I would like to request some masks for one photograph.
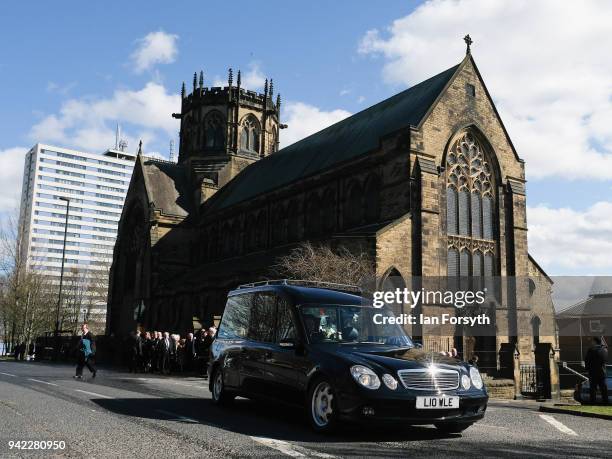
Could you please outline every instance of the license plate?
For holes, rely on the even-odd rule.
[[[460,397],[454,396],[441,395],[439,396],[418,396],[416,399],[416,409],[454,409],[459,408],[460,401]]]

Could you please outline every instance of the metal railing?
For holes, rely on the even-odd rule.
[[[588,381],[590,379],[581,373],[571,368],[566,361],[562,361],[561,365],[563,369],[568,371],[574,375],[580,378],[584,381]]]

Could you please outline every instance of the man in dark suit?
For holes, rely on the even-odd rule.
[[[87,323],[83,323],[81,326],[81,336],[78,342],[77,349],[77,365],[75,377],[77,379],[82,379],[83,367],[87,366],[92,375],[95,379],[97,371],[93,364],[93,360],[96,350],[95,342],[93,334],[90,332]]]
[[[589,378],[590,400],[591,404],[595,404],[597,387],[600,389],[602,396],[602,404],[608,404],[608,392],[606,382],[606,368],[605,368],[608,357],[608,349],[603,344],[601,337],[593,337],[593,346],[589,348],[585,357],[585,367],[588,371]]]
[[[158,372],[160,367],[159,366],[160,361],[159,354],[159,332],[155,331],[152,334],[152,340],[150,344],[151,360],[151,372]]]
[[[193,371],[193,364],[197,357],[196,349],[196,345],[193,333],[188,333],[185,342],[185,371]]]
[[[158,344],[158,348],[160,359],[160,372],[163,374],[170,374],[170,362],[171,340],[168,332],[164,332],[162,338]]]
[[[132,332],[128,340],[128,364],[130,373],[139,371],[140,364],[142,360],[143,350],[143,344],[139,329],[138,331]]]

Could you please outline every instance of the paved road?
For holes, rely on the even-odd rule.
[[[491,402],[484,419],[460,435],[442,435],[434,427],[349,427],[332,436],[323,436],[312,433],[300,411],[238,398],[234,407],[224,409],[212,405],[206,383],[200,378],[159,377],[150,375],[135,375],[102,369],[96,378],[81,381],[72,380],[74,370],[70,366],[0,361],[0,457],[27,455],[22,452],[8,452],[8,440],[65,440],[66,450],[55,455],[65,457],[154,457],[202,456],[217,457],[338,457],[355,456],[368,457],[453,456],[488,457],[516,456],[533,457],[610,457],[612,450],[612,421],[539,413],[535,404]]]

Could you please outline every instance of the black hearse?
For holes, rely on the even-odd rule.
[[[268,281],[244,286],[230,292],[216,337],[211,347],[209,378],[213,402],[219,404],[229,403],[238,395],[253,398],[272,398],[306,408],[312,427],[318,431],[331,431],[340,420],[395,421],[405,424],[434,424],[437,428],[450,433],[461,432],[484,415],[489,398],[477,368],[438,353],[425,352],[413,343],[400,326],[375,324],[374,314],[391,314],[384,309],[375,309],[362,296],[346,292],[344,287],[330,284],[314,287],[300,281]]]

